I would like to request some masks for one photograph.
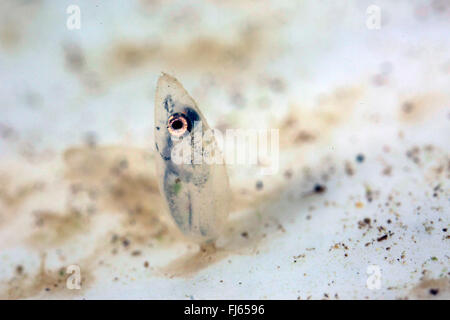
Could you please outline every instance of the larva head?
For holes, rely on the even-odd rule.
[[[203,242],[213,240],[219,235],[228,214],[229,197],[230,193],[225,165],[214,162],[205,161],[210,154],[219,155],[214,136],[205,134],[211,132],[203,116],[194,101],[179,82],[174,78],[164,73],[158,80],[155,101],[155,138],[157,154],[155,159],[159,186],[166,203],[169,212],[178,228],[183,234],[196,241]],[[182,154],[181,158],[179,150]]]
[[[175,142],[189,135],[198,128],[203,131],[209,127],[208,126],[203,116],[197,107],[195,102],[189,95],[180,83],[173,77],[163,73],[158,80],[155,99],[155,135],[156,149],[165,160],[169,159],[171,148]]]

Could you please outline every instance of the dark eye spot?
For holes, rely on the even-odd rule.
[[[191,108],[189,107],[185,107],[184,110],[184,114],[186,114],[186,117],[193,123],[201,120],[197,112]]]
[[[183,126],[183,122],[180,120],[176,120],[172,122],[172,129],[177,130],[181,129]]]
[[[178,114],[173,114],[168,120],[168,124],[167,126],[168,130],[171,135],[179,137],[183,135],[188,131],[190,131],[190,122],[188,118],[187,119],[185,115],[177,113]]]

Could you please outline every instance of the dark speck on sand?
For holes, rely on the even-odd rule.
[[[359,163],[360,163],[364,162],[365,158],[366,157],[362,154],[358,154],[356,157],[356,161]]]
[[[324,192],[326,191],[326,187],[325,186],[320,184],[316,184],[314,187],[314,192],[319,194]]]
[[[263,182],[259,180],[260,181],[257,181],[256,185],[256,189],[258,190],[262,190],[264,185],[263,186]]]

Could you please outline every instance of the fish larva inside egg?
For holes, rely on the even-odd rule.
[[[194,101],[180,83],[173,77],[163,73],[158,80],[155,99],[155,146],[158,153],[156,158],[158,178],[160,189],[174,222],[184,235],[195,241],[204,242],[215,239],[219,236],[228,216],[230,194],[228,178],[224,161],[203,161],[204,149],[216,156],[221,154],[213,137],[209,134],[207,139],[195,140],[194,136],[202,136],[211,132],[205,118]],[[174,157],[176,150],[181,149],[182,143],[192,151],[191,156],[181,162]]]

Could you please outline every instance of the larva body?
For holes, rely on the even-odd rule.
[[[204,242],[216,239],[220,233],[227,219],[230,194],[228,179],[225,165],[219,161],[221,155],[207,122],[194,101],[179,82],[174,77],[164,74],[158,80],[155,98],[155,147],[157,152],[156,161],[159,186],[173,220],[184,235],[197,242]],[[192,153],[183,153],[183,161],[178,155],[180,150],[186,151],[186,146]],[[215,161],[205,161],[203,156],[213,154]],[[196,141],[194,137],[202,139]],[[204,138],[207,134],[208,138]]]

